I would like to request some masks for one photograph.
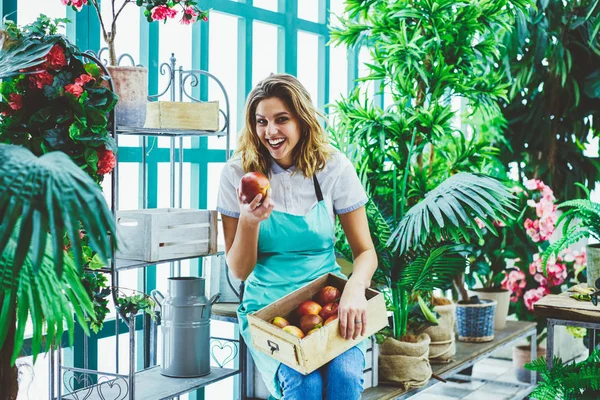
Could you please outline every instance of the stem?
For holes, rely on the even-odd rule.
[[[398,282],[394,282],[392,288],[392,292],[394,307],[394,337],[399,341],[407,332],[408,318],[409,298],[407,290],[399,285]]]
[[[404,171],[403,179],[403,183],[401,189],[400,204],[400,208],[399,219],[403,219],[402,218],[404,214],[404,209],[406,201],[405,197],[407,186],[408,175],[410,168],[410,161],[414,148],[415,139],[417,134],[417,130],[415,126],[412,134],[410,146]]]

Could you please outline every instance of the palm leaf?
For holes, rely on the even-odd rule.
[[[58,277],[62,275],[63,261],[63,237],[65,230],[72,244],[75,264],[80,271],[82,267],[81,244],[79,234],[81,226],[88,233],[91,246],[105,262],[109,259],[116,244],[116,227],[114,219],[97,185],[62,152],[52,152],[38,158],[24,147],[0,144],[0,255],[4,251],[13,232],[17,227],[17,218],[22,218],[18,234],[18,242],[13,261],[14,272],[17,276],[31,247],[32,265],[35,271],[45,251],[46,242],[45,235],[50,232]]]
[[[437,288],[444,289],[451,284],[453,278],[458,274],[464,271],[467,265],[467,258],[462,254],[466,250],[464,246],[450,245],[442,245],[432,249],[428,252],[420,252],[406,267],[402,272],[399,284],[408,291],[430,291]]]
[[[443,240],[442,230],[447,238],[451,238],[456,241],[463,239],[469,242],[473,234],[481,239],[481,233],[474,218],[479,217],[489,230],[495,233],[492,222],[511,220],[516,209],[512,201],[514,196],[508,191],[500,181],[490,177],[469,173],[459,173],[447,179],[426,195],[422,201],[411,208],[401,220],[399,224],[390,237],[388,245],[394,244],[393,251],[398,250],[399,255],[423,245],[433,236],[438,241]]]
[[[23,264],[20,269],[20,274],[16,274],[13,262],[18,246],[19,237],[15,229],[0,258],[0,270],[4,279],[0,282],[0,298],[3,310],[0,314],[0,327],[4,328],[0,333],[0,348],[4,343],[6,336],[6,330],[16,307],[17,327],[12,359],[13,364],[20,354],[24,340],[24,333],[29,316],[33,326],[32,349],[34,360],[42,349],[43,335],[43,327],[46,326],[46,349],[55,344],[56,339],[62,336],[64,320],[66,320],[72,345],[74,336],[73,313],[82,312],[94,317],[93,306],[90,299],[87,295],[76,266],[65,252],[64,257],[64,271],[61,278],[58,274],[55,265],[51,236],[47,233],[45,239],[46,243],[45,250],[39,265],[34,266],[31,252],[27,254]],[[71,293],[76,296],[76,302],[71,302],[70,306],[68,300]],[[87,334],[87,327],[86,323],[81,323],[82,327]],[[16,292],[16,296],[11,295]]]

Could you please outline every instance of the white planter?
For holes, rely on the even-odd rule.
[[[504,328],[506,324],[506,319],[508,314],[510,298],[510,291],[503,289],[495,289],[494,291],[490,291],[487,289],[475,289],[473,290],[468,290],[469,297],[470,296],[478,295],[480,299],[491,300],[496,300],[497,304],[495,312],[494,325],[494,330],[500,330]]]

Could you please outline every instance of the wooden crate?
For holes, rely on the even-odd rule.
[[[147,103],[147,112],[144,128],[181,129],[211,131],[217,131],[219,128],[219,104],[217,101],[211,102],[178,102],[158,101]]]
[[[167,209],[149,209],[125,211],[117,211],[117,221],[122,239],[116,256],[120,258],[151,262],[184,257],[192,257],[217,253],[217,211],[213,210],[183,209],[165,208]]]
[[[360,336],[355,340],[346,340],[340,336],[338,320],[321,328],[316,332],[301,339],[271,324],[270,321],[278,315],[291,320],[296,308],[302,301],[309,300],[324,286],[331,285],[343,290],[347,280],[332,274],[327,274],[289,294],[268,306],[248,316],[251,336],[254,347],[303,374],[308,374],[315,370],[386,326],[388,322],[384,296],[373,289],[366,289],[367,307],[367,330],[365,336]]]

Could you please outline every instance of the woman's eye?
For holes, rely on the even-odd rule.
[[[258,119],[257,122],[259,125],[263,125],[267,122],[263,119]]]
[[[287,121],[289,119],[286,117],[281,117],[277,119],[278,124],[279,123],[283,123]]]

